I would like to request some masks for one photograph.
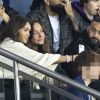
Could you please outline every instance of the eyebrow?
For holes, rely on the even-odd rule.
[[[95,29],[97,30],[95,31],[100,31],[100,30],[99,30],[94,26],[90,26]]]
[[[31,30],[31,28],[25,26],[24,28]]]

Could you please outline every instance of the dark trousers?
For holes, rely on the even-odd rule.
[[[5,95],[5,100],[15,100],[15,95],[14,92],[15,94],[14,89],[14,80],[12,79],[3,79],[5,80],[1,79],[0,80],[0,92],[3,92]],[[21,81],[20,84],[20,88],[21,100],[31,100],[30,95],[30,82],[28,81]]]

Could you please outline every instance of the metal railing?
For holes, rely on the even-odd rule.
[[[61,89],[51,84],[49,84],[36,78],[33,76],[31,76],[26,73],[19,70],[19,72],[18,70],[19,75],[24,76],[25,79],[29,79],[31,81],[37,82],[38,84],[42,86],[52,90],[58,93],[59,94],[63,95],[64,96],[69,97],[69,99],[73,99],[74,97],[74,100],[84,100],[79,97],[73,95],[68,92]],[[0,62],[0,66],[1,66],[5,69],[10,70],[8,71],[13,71],[13,68],[10,66],[2,62]]]
[[[68,84],[82,91],[94,96],[95,97],[100,99],[100,92],[99,92],[95,90],[85,86],[76,82],[72,80],[67,77],[61,75],[55,72],[53,72],[45,68],[34,63],[23,58],[16,55],[1,48],[0,49],[0,55],[1,55],[15,61],[28,67],[39,72],[44,74],[59,81],[64,82],[62,83]]]

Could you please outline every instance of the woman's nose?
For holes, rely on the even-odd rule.
[[[30,32],[27,32],[27,36],[30,36]]]

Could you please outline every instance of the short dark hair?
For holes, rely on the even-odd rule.
[[[89,1],[87,0],[80,0],[80,3],[83,8],[85,2],[86,3]]]
[[[75,61],[80,67],[85,66],[90,66],[92,63],[92,66],[96,66],[100,65],[100,50],[98,48],[97,52],[95,52],[91,50],[84,51],[78,55],[75,59]]]

